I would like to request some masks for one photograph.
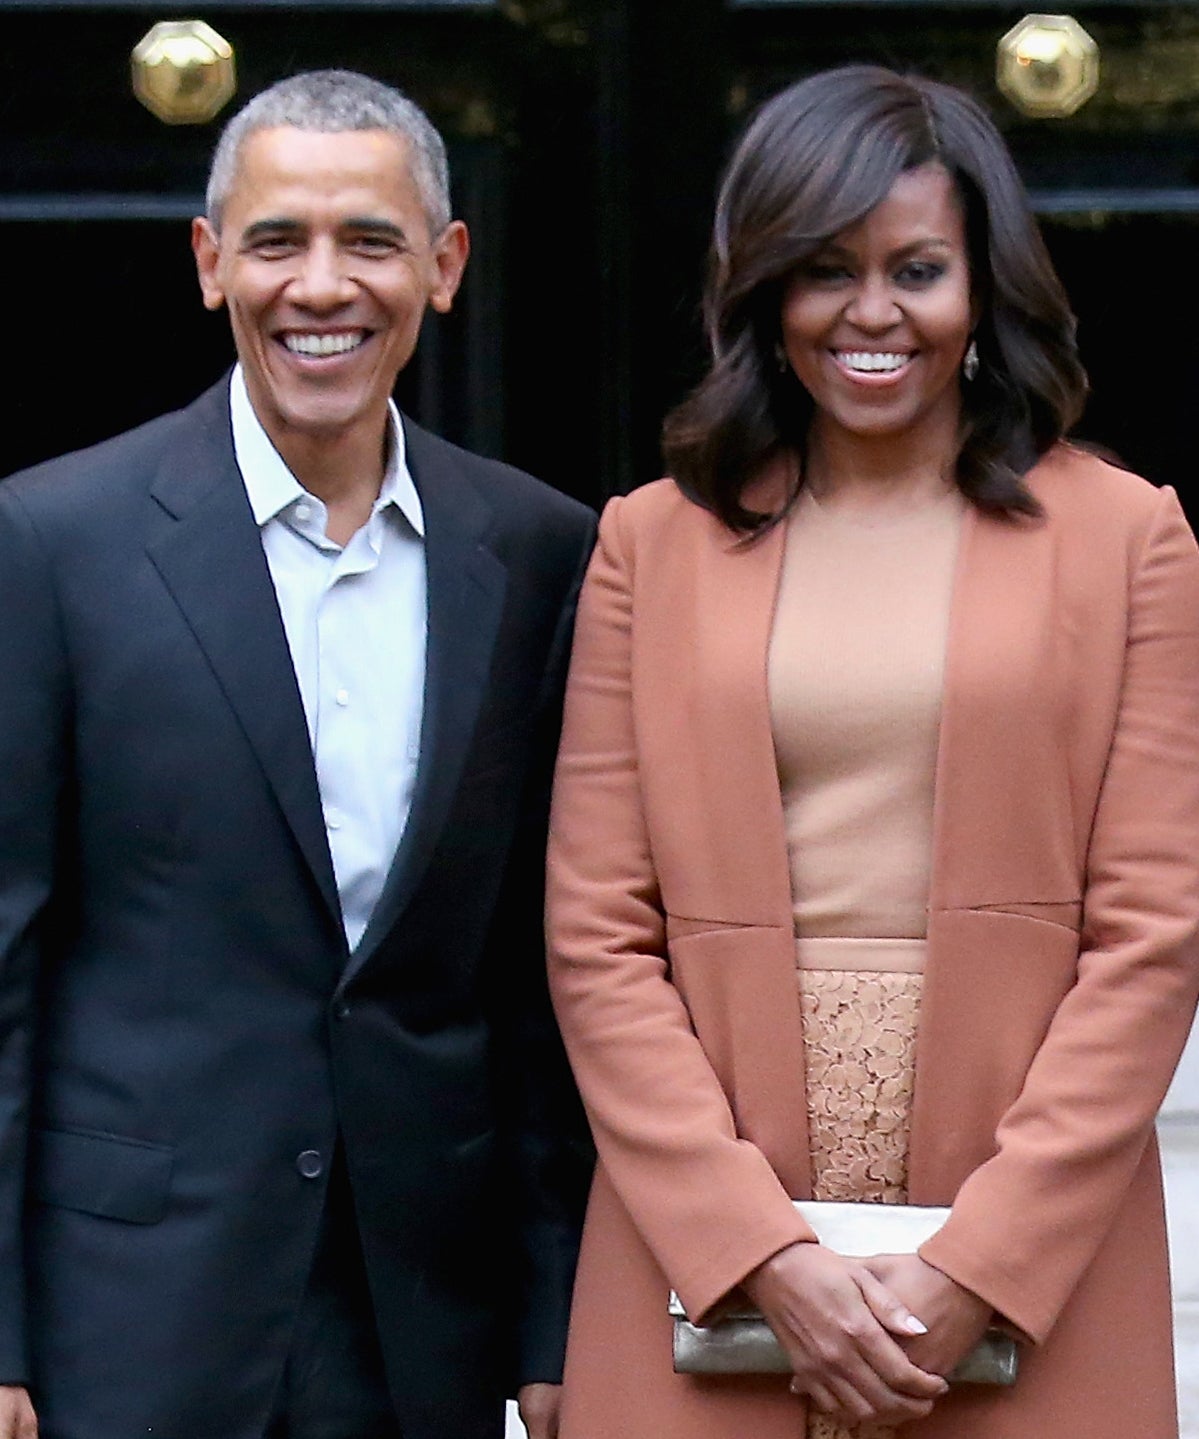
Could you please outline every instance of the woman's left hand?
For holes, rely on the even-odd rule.
[[[994,1311],[987,1302],[914,1254],[902,1255],[877,1255],[860,1262],[900,1298],[928,1329],[927,1335],[899,1341],[913,1362],[923,1369],[946,1376],[975,1346],[994,1319]]]

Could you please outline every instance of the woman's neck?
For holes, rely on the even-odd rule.
[[[921,508],[939,499],[955,487],[954,467],[957,453],[957,433],[928,434],[905,441],[894,436],[866,437],[841,431],[830,432],[816,423],[810,432],[805,483],[810,493],[827,509],[886,511],[898,513]]]

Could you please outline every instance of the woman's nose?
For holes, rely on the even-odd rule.
[[[867,275],[862,277],[854,292],[846,311],[846,318],[860,328],[874,332],[886,330],[896,324],[901,319],[901,311],[889,279],[884,276]]]

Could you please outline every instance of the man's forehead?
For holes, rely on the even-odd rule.
[[[302,210],[323,202],[359,208],[369,195],[376,203],[365,205],[365,213],[377,210],[379,200],[403,203],[420,202],[410,160],[411,145],[405,138],[384,130],[312,131],[290,125],[253,130],[240,147],[229,193],[229,206],[249,215],[277,209],[281,200]]]
[[[344,174],[348,179],[357,175],[372,179],[395,177],[412,178],[411,142],[405,137],[384,129],[312,130],[290,124],[260,128],[250,132],[239,147],[233,174],[234,187],[249,173],[260,183],[263,178],[300,180],[319,176]]]

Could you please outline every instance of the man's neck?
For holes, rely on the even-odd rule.
[[[364,432],[351,431],[331,439],[292,434],[271,437],[272,442],[295,477],[306,490],[324,503],[328,516],[325,533],[337,544],[344,545],[369,518],[383,482],[388,456],[389,431],[386,422],[382,431]]]

